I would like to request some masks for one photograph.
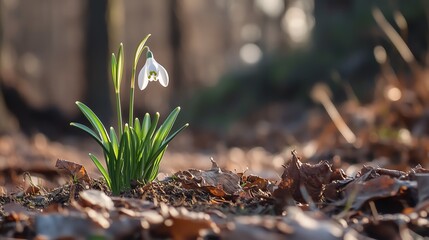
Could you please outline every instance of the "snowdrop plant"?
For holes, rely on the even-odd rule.
[[[139,58],[144,51],[147,50],[146,59],[146,63],[140,71],[138,77],[138,83],[141,90],[145,89],[150,81],[158,81],[162,86],[167,87],[169,82],[169,77],[167,71],[154,59],[153,54],[145,44],[150,35],[149,33],[141,42],[136,51],[131,75],[130,88],[129,120],[128,123],[123,124],[120,96],[120,88],[124,65],[124,59],[123,44],[120,45],[117,55],[112,52],[111,70],[112,74],[112,78],[115,94],[117,118],[118,126],[116,131],[112,126],[108,131],[95,113],[86,105],[78,101],[76,103],[78,107],[90,123],[90,127],[79,123],[72,122],[71,125],[77,127],[90,135],[103,149],[105,162],[105,168],[96,156],[90,153],[89,156],[104,178],[108,186],[116,196],[122,191],[130,188],[133,181],[138,181],[146,183],[154,180],[158,174],[160,162],[167,148],[169,142],[173,140],[175,136],[187,127],[188,123],[184,125],[169,136],[170,132],[180,111],[180,107],[176,107],[168,116],[158,128],[158,125],[160,116],[158,112],[152,117],[147,112],[142,120],[133,117],[134,103],[134,97],[135,75]]]

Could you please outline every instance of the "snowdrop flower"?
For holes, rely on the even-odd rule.
[[[144,90],[147,86],[150,80],[151,81],[159,81],[159,82],[162,86],[167,87],[169,82],[169,77],[167,72],[165,68],[158,63],[153,56],[152,52],[149,49],[146,55],[146,62],[142,69],[140,71],[138,77],[138,83],[140,90]]]

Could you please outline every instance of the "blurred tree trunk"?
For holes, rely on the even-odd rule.
[[[112,114],[110,95],[110,83],[108,75],[108,28],[106,16],[107,12],[108,1],[104,0],[92,0],[87,2],[87,16],[86,39],[86,75],[87,83],[86,100],[88,104],[95,112],[103,122],[110,122]]]
[[[181,6],[180,1],[175,0],[170,0],[169,11],[170,20],[169,18],[170,32],[170,41],[172,52],[172,60],[173,58],[172,65],[173,67],[169,77],[175,79],[171,82],[173,85],[174,90],[172,93],[173,96],[169,99],[175,100],[173,101],[181,100],[180,96],[187,95],[187,93],[183,94],[184,89],[183,86],[183,78],[184,76],[182,70],[182,63],[181,59],[182,55],[182,45],[181,22],[181,16],[182,10]]]
[[[18,128],[16,122],[8,110],[5,103],[3,94],[2,89],[2,84],[3,78],[2,69],[0,69],[0,134],[8,133],[16,131]],[[0,61],[3,61],[2,55],[3,39],[3,28],[2,13],[0,10]],[[2,2],[0,2],[0,9],[2,9]]]

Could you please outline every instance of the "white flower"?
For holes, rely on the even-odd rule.
[[[138,83],[140,90],[144,90],[147,86],[150,80],[151,81],[159,81],[159,82],[162,86],[167,87],[169,82],[169,77],[167,72],[165,68],[157,62],[153,56],[152,52],[149,50],[147,53],[146,63],[140,71],[138,77]]]

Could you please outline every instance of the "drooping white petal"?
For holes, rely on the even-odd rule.
[[[144,66],[140,71],[138,77],[138,81],[139,87],[141,90],[145,89],[150,81],[159,81],[162,86],[167,87],[169,83],[169,77],[167,72],[165,68],[157,62],[153,56],[152,52],[148,51],[146,61]]]
[[[160,83],[163,87],[167,87],[169,83],[169,76],[166,70],[163,66],[159,64],[158,66],[159,70],[159,78],[158,78]]]
[[[140,90],[144,90],[147,86],[149,81],[148,76],[148,69],[146,63],[145,65],[140,71],[138,77],[138,83]]]
[[[147,66],[147,70],[148,74],[152,71],[158,72],[156,71],[158,71],[158,67],[159,65],[156,60],[152,57],[153,58],[148,58],[146,61],[145,66]]]

